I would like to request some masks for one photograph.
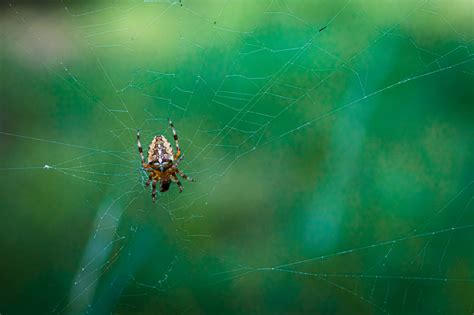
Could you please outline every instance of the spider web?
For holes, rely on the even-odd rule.
[[[336,1],[332,3],[276,1],[119,1],[99,3],[56,2],[45,9],[13,1],[2,10],[5,99],[10,100],[0,133],[4,149],[11,153],[2,157],[5,219],[16,215],[10,212],[27,213],[53,229],[42,225],[39,234],[53,233],[46,239],[31,241],[57,244],[36,254],[39,261],[52,254],[55,269],[38,280],[39,287],[24,282],[24,290],[37,292],[46,283],[57,283],[40,308],[51,313],[204,313],[208,312],[283,313],[305,312],[356,313],[474,313],[474,285],[472,241],[474,237],[472,151],[473,54],[472,3],[460,1],[456,5],[443,1],[413,1],[378,4],[365,1]],[[173,138],[166,121],[169,116],[174,122],[185,157],[180,168],[198,182],[183,182],[184,192],[180,195],[175,186],[151,204],[151,190],[142,188],[148,176],[141,170],[135,135],[140,128],[144,149],[158,133]],[[19,179],[34,186],[31,195],[18,199],[25,189],[16,183]],[[24,306],[5,301],[6,313],[20,313]],[[14,72],[34,74],[34,78],[16,76]],[[6,250],[19,247],[4,240]],[[6,240],[16,231],[4,229]],[[40,107],[39,119],[29,116]],[[28,95],[17,95],[23,89]]]

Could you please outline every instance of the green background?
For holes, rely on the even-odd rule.
[[[254,314],[473,314],[474,308],[473,116],[474,112],[474,5],[472,1],[209,1],[51,1],[42,3],[12,0],[1,8],[0,221],[0,310],[0,314]],[[175,185],[153,205],[136,147],[136,130],[140,128],[144,148],[159,133],[172,139],[166,117],[173,119],[185,157],[180,168],[198,182],[184,182],[182,195]]]

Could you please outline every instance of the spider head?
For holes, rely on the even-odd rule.
[[[164,192],[168,191],[168,190],[170,186],[171,181],[169,179],[167,180],[162,180],[160,184],[160,192]]]
[[[172,162],[170,161],[165,161],[161,163],[157,161],[156,161],[152,163],[153,168],[162,172],[169,168],[172,164]]]

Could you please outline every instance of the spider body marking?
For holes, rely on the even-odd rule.
[[[182,155],[180,150],[178,136],[173,124],[170,119],[167,119],[172,130],[175,143],[176,153],[174,151],[170,143],[164,135],[155,136],[149,146],[148,152],[146,161],[144,155],[140,140],[140,133],[138,129],[137,134],[137,141],[138,149],[141,159],[143,168],[148,174],[148,179],[145,186],[152,184],[152,199],[154,203],[156,200],[156,190],[157,182],[160,182],[160,192],[165,192],[169,189],[171,182],[175,182],[178,186],[181,193],[183,191],[183,187],[177,175],[191,181],[196,181],[189,177],[179,170],[178,166],[184,156]]]

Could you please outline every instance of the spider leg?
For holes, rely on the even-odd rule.
[[[180,155],[178,159],[174,161],[173,166],[175,169],[179,164],[184,158],[184,155]]]
[[[188,176],[182,172],[180,170],[176,169],[176,173],[178,174],[185,179],[193,182],[196,182],[196,180]]]
[[[150,173],[147,182],[146,180],[145,187],[148,187],[149,186],[152,179],[152,175]]]
[[[145,165],[146,164],[145,159],[143,153],[143,151],[140,140],[140,133],[138,129],[137,131],[137,139],[138,151],[139,151],[142,162],[142,165]]]
[[[179,188],[179,189],[180,194],[183,190],[183,187],[181,183],[176,175],[172,175],[171,177],[170,175],[171,180],[177,184]]]
[[[168,117],[168,121],[173,133],[174,141],[175,141],[176,151],[177,151],[174,157],[175,161],[176,160],[180,157],[181,153],[181,151],[179,145],[178,135],[177,134],[174,126],[171,120]]]
[[[152,183],[152,201],[155,202],[156,200],[156,188],[157,180],[153,180]]]

